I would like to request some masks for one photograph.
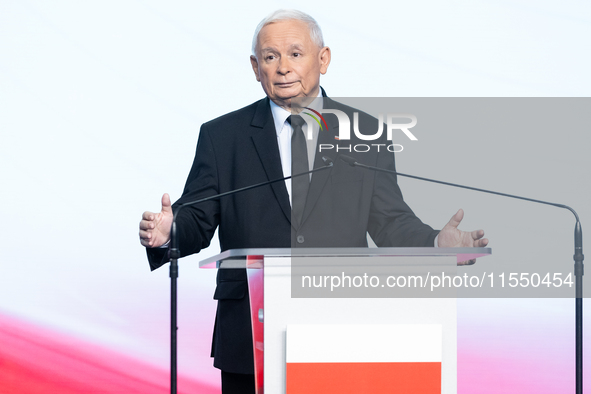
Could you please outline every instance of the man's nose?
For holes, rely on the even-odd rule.
[[[290,64],[288,59],[283,56],[279,59],[277,72],[283,75],[288,74],[291,70]]]

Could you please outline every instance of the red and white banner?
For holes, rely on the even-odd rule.
[[[442,329],[440,325],[430,324],[407,324],[403,325],[291,325],[287,326],[286,359],[286,394],[375,393],[415,393],[428,394],[441,392]]]

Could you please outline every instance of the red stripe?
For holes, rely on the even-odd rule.
[[[341,394],[378,393],[441,394],[441,362],[424,362],[416,363],[410,362],[408,363],[288,363],[286,368],[287,394],[328,394],[337,393]]]
[[[253,346],[255,373],[255,385],[257,390],[263,390],[264,386],[264,354],[263,350],[264,338],[264,325],[259,320],[259,310],[264,308],[264,256],[247,256],[247,268],[248,283],[250,302],[252,331],[253,335]]]

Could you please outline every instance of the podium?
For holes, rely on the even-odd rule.
[[[457,335],[456,302],[453,286],[444,293],[433,293],[433,276],[452,277],[459,262],[492,254],[490,248],[280,248],[274,249],[241,249],[229,250],[200,262],[200,268],[237,269],[246,268],[249,288],[257,394],[354,392],[359,393],[392,392],[457,393]]]

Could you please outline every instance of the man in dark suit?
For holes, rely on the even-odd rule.
[[[279,247],[342,247],[367,246],[367,232],[378,246],[413,246],[482,247],[487,245],[483,230],[464,232],[456,229],[464,213],[460,210],[440,232],[422,223],[404,202],[394,175],[372,172],[348,166],[339,160],[337,151],[318,153],[319,144],[337,144],[338,124],[327,115],[328,130],[319,131],[308,143],[308,167],[322,167],[322,156],[330,156],[334,162],[334,168],[314,173],[302,192],[297,190],[296,183],[280,182],[187,208],[178,215],[179,245],[182,257],[197,252],[208,246],[215,231],[219,226],[220,249]],[[320,75],[326,73],[331,57],[330,49],[323,44],[320,28],[310,16],[296,11],[278,11],[261,22],[255,34],[251,62],[256,77],[268,97],[246,107],[206,123],[201,128],[195,158],[182,195],[175,205],[292,174],[291,159],[296,133],[303,133],[308,126],[296,126],[297,118],[292,116],[296,99],[303,99],[305,104],[325,95],[319,84]],[[254,392],[252,338],[250,323],[248,291],[245,270],[219,270],[214,297],[218,303],[212,350],[214,365],[222,370],[222,388],[224,393]],[[168,244],[173,208],[166,193],[162,198],[161,213],[144,212],[140,225],[140,242],[146,247],[151,269],[155,269],[168,262]],[[393,154],[384,149],[361,153],[350,152],[360,162],[394,170]],[[324,97],[319,100],[324,109],[337,109],[350,114],[354,110]],[[360,114],[360,124],[376,122],[367,115]],[[297,215],[293,213],[302,196],[297,193],[305,194]],[[374,143],[388,144],[385,136]]]

